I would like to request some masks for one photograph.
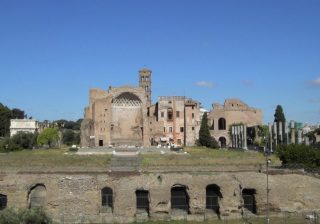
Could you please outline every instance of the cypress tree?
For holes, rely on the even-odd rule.
[[[200,146],[204,146],[212,148],[218,148],[219,146],[217,142],[210,134],[208,123],[207,113],[204,113],[203,117],[202,118],[201,124],[199,132],[199,144]]]

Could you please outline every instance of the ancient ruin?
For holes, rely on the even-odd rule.
[[[137,146],[142,146],[147,147],[153,145],[164,144],[187,145],[194,145],[197,138],[200,125],[199,109],[201,105],[196,101],[185,97],[175,96],[167,96],[159,97],[158,102],[152,105],[151,100],[151,87],[152,71],[145,68],[139,71],[139,87],[126,86],[120,87],[111,87],[107,90],[95,89],[90,89],[89,106],[85,108],[84,119],[81,128],[81,144],[83,147],[114,146],[120,147]]]

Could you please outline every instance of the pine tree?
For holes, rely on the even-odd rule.
[[[203,117],[202,118],[201,124],[199,132],[199,144],[200,146],[204,146],[212,148],[218,148],[219,146],[217,142],[210,134],[208,123],[207,113],[204,113]]]
[[[286,142],[285,127],[286,118],[285,117],[282,106],[281,105],[277,105],[274,116],[274,122],[276,123],[278,136],[277,136],[279,143],[281,143]],[[280,142],[280,136],[279,132],[280,130],[279,125],[281,124],[278,122],[282,122],[282,130],[283,142]]]
[[[283,124],[286,120],[283,110],[282,106],[281,105],[277,105],[274,116],[274,122],[283,122]]]

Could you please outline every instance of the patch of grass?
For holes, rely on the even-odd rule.
[[[219,166],[223,165],[240,166],[257,166],[265,164],[265,156],[261,153],[249,151],[220,150],[196,147],[189,147],[184,149],[188,154],[163,154],[165,155],[146,154],[142,156],[142,165],[145,166]],[[280,165],[281,163],[279,159],[273,155],[270,157],[273,165]]]
[[[143,223],[150,224],[169,224],[167,223],[174,224],[191,224],[195,223],[208,224],[250,224],[248,223],[255,224],[265,224],[267,219],[263,218],[258,218],[238,219],[231,219],[223,220],[223,218],[220,220],[213,220],[201,222],[195,222],[189,221],[191,222],[183,221],[155,221],[145,222]],[[275,224],[284,224],[282,223],[291,224],[305,224],[309,223],[307,219],[306,221],[303,217],[271,217],[270,219],[270,223]]]
[[[78,155],[71,153],[67,153],[69,148],[65,148],[61,149],[51,149],[29,150],[25,150],[14,152],[6,153],[0,155],[0,167],[62,167],[105,167],[110,161],[112,155]]]

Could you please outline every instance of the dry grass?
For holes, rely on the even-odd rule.
[[[191,147],[189,148],[185,148],[186,154],[173,154],[155,155],[149,154],[143,155],[142,162],[143,166],[223,166],[259,166],[265,164],[265,156],[261,153],[249,151],[241,152],[243,151],[219,150],[211,149],[195,147]],[[273,165],[280,165],[281,163],[279,159],[275,156],[271,156],[271,158]]]
[[[5,167],[46,167],[46,168],[50,167],[54,168],[55,167],[105,167],[109,162],[111,158],[111,155],[90,155],[86,156],[78,155],[71,153],[66,154],[68,151],[68,149],[50,149],[48,150],[27,150],[12,152],[5,154],[0,154],[0,168]]]
[[[143,168],[154,167],[179,166],[199,166],[203,167],[207,166],[214,167],[221,167],[230,166],[245,167],[252,166],[257,167],[265,164],[265,158],[262,153],[252,152],[247,152],[209,149],[192,147],[184,149],[188,154],[166,154],[162,155],[158,154],[142,154],[141,159]],[[105,169],[110,163],[111,155],[77,155],[73,153],[67,153],[68,149],[62,149],[38,150],[26,150],[0,154],[0,168],[13,167],[27,169],[28,167],[40,169],[39,168],[59,168],[64,169],[68,167],[81,167],[82,170],[89,168]],[[271,156],[273,165],[279,165],[280,163],[279,159],[274,156]]]
[[[235,219],[223,220],[223,217],[222,220],[213,220],[201,222],[195,222],[189,221],[191,222],[183,221],[164,221],[144,222],[147,224],[166,224],[168,223],[173,224],[190,224],[194,223],[211,224],[265,224],[267,219],[263,218],[259,218],[239,219]],[[282,218],[284,217],[271,217],[270,219],[270,223],[275,224],[305,224],[312,223],[307,220],[306,220],[302,217],[288,217]]]

